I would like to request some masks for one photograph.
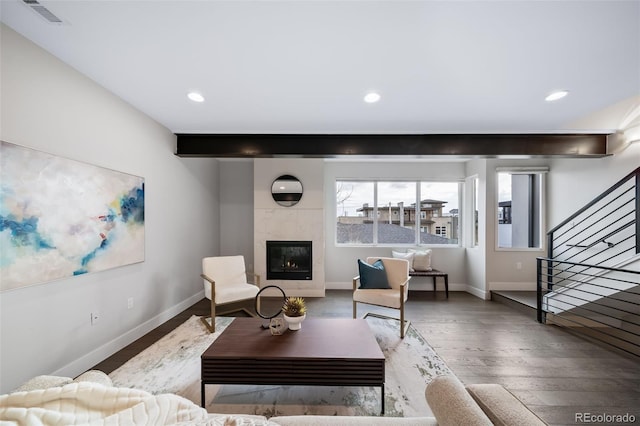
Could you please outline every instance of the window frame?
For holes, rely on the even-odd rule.
[[[546,248],[546,176],[549,170],[549,167],[497,167],[495,173],[495,192],[494,207],[495,211],[494,218],[494,226],[495,230],[494,234],[495,250],[498,252],[545,252]],[[499,173],[508,173],[511,175],[528,175],[535,174],[540,176],[540,189],[538,197],[539,211],[539,221],[538,225],[539,229],[539,247],[501,247],[499,239],[499,204],[500,194]]]
[[[366,179],[360,178],[340,178],[336,177],[334,180],[334,196],[332,197],[333,209],[333,223],[334,247],[398,247],[459,248],[463,246],[464,232],[461,220],[463,209],[463,196],[465,185],[464,180],[460,179],[437,180],[406,178],[395,178],[391,179],[387,178]],[[378,225],[379,221],[378,198],[378,182],[402,182],[415,183],[416,189],[416,206],[414,207],[416,220],[414,243],[382,243],[378,242]],[[457,226],[458,236],[456,244],[422,244],[420,241],[420,229],[425,226],[421,221],[427,217],[421,218],[422,212],[419,207],[421,196],[421,183],[457,183],[458,214],[458,222]],[[342,243],[338,242],[337,221],[337,200],[335,195],[335,191],[339,182],[352,182],[373,183],[373,205],[372,214],[373,228],[372,243]]]
[[[479,206],[480,202],[479,189],[479,178],[477,175],[473,175],[470,180],[471,191],[470,210],[470,247],[477,247],[480,245],[479,224]]]

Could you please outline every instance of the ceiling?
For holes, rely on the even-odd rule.
[[[640,95],[640,1],[454,1],[366,1],[362,0],[330,1],[199,1],[143,0],[133,1],[43,0],[39,2],[64,23],[51,24],[19,0],[0,0],[1,21],[176,133],[511,133],[574,130],[577,122],[610,106]],[[544,97],[558,88],[570,91],[568,96],[556,102],[545,102]],[[382,97],[375,105],[363,102],[364,95],[375,89]],[[615,131],[616,122],[594,123],[593,131]],[[199,91],[207,100],[196,104],[186,97],[188,91]]]

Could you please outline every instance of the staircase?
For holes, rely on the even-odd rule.
[[[564,326],[640,356],[640,168],[637,168],[591,202],[553,229],[548,232],[548,257],[537,259],[537,313],[538,321]]]

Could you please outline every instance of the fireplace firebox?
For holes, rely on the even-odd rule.
[[[267,257],[267,280],[312,280],[312,241],[266,241]]]

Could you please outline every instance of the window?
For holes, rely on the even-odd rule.
[[[374,202],[374,182],[344,181],[337,181],[336,186],[337,228],[336,241],[343,244],[373,244]]]
[[[543,189],[543,175],[544,169],[536,170],[498,170],[497,238],[498,248],[504,248],[525,249],[530,248],[541,249],[543,238],[542,234],[543,228],[542,213]]]
[[[427,244],[458,245],[459,233],[458,209],[461,183],[455,182],[385,181],[359,181],[337,180],[336,185],[336,244],[378,245],[416,245]]]
[[[415,241],[415,223],[411,220],[406,220],[404,213],[405,208],[415,210],[416,190],[416,182],[404,182],[395,181],[391,182],[377,182],[377,207],[380,214],[377,226],[377,243],[384,244],[413,244]],[[402,214],[398,215],[401,210]]]

